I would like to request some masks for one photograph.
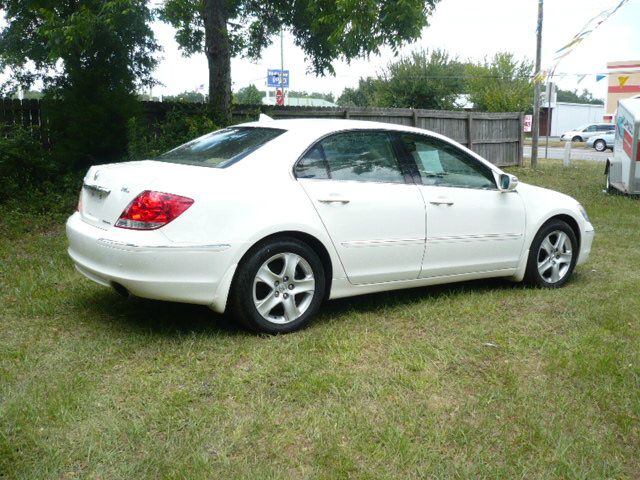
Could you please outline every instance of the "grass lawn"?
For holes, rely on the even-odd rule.
[[[500,280],[475,282],[381,294],[329,302],[316,322],[304,332],[267,338],[249,334],[203,307],[122,298],[76,274],[67,256],[62,216],[28,215],[2,210],[0,219],[0,478],[190,479],[343,478],[640,478],[640,200],[603,194],[603,166],[579,162],[566,169],[558,162],[544,162],[537,172],[523,167],[510,170],[522,180],[560,190],[578,198],[588,210],[597,231],[591,261],[577,270],[573,280],[561,290],[537,290]]]

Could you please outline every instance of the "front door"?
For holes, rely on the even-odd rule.
[[[356,130],[334,134],[319,141],[298,163],[295,170],[296,176],[315,207],[331,238],[351,283],[360,284],[416,279],[420,272],[425,245],[425,207],[420,191],[398,159],[392,138],[388,132],[372,130]]]
[[[443,140],[421,135],[403,134],[401,138],[408,155],[415,163],[426,208],[427,222],[427,238],[425,254],[420,278],[516,269],[522,253],[525,227],[525,211],[523,202],[517,191],[503,192],[498,190],[494,173],[488,166],[458,147]]]

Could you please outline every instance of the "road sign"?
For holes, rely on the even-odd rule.
[[[273,69],[268,69],[268,87],[277,88],[283,87],[285,88],[289,88],[289,70]]]

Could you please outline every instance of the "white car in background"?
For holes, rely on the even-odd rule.
[[[561,141],[583,142],[586,141],[593,136],[615,131],[615,125],[606,123],[595,123],[593,124],[587,124],[577,128],[574,130],[566,132],[560,137]]]
[[[202,136],[153,160],[94,166],[86,174],[78,209],[67,222],[70,255],[78,270],[93,281],[139,297],[207,305],[217,312],[228,311],[253,330],[274,333],[292,331],[307,325],[325,300],[382,291],[493,277],[505,277],[543,287],[560,287],[568,281],[575,267],[588,259],[595,230],[577,200],[554,191],[523,184],[473,152],[443,136],[416,128],[360,121],[304,119],[255,122],[234,126]]]

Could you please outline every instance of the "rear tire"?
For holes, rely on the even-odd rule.
[[[233,316],[245,326],[254,331],[271,334],[286,333],[301,329],[308,325],[319,309],[325,295],[325,274],[322,262],[314,250],[305,243],[292,237],[282,237],[259,245],[253,248],[238,267],[231,289],[230,305]]]
[[[572,228],[565,222],[561,220],[552,220],[542,226],[534,238],[530,249],[525,278],[528,283],[542,288],[559,288],[565,285],[572,275],[579,253],[576,235]]]
[[[594,143],[594,149],[599,152],[603,152],[606,150],[607,146],[606,147],[606,142],[602,140],[596,140]]]

